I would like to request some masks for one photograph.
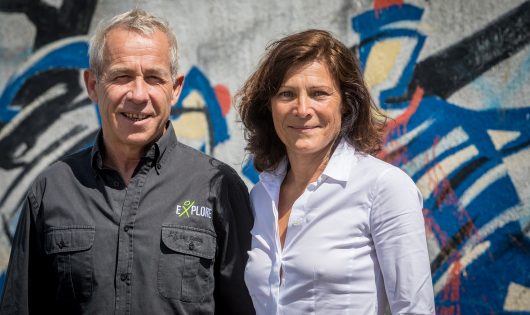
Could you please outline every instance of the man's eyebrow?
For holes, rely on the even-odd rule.
[[[149,68],[145,70],[145,73],[149,75],[155,74],[158,75],[169,75],[170,73],[167,69],[163,68],[159,67],[161,68]]]
[[[108,74],[112,74],[123,73],[129,73],[134,72],[130,69],[125,67],[114,67],[116,68],[112,68],[108,69]]]

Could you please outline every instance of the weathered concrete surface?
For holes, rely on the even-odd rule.
[[[94,0],[72,1],[48,0],[35,4],[21,0],[5,0],[0,3],[0,211],[3,223],[0,227],[0,270],[5,269],[19,205],[30,183],[41,170],[61,156],[89,144],[99,125],[95,105],[88,100],[81,82],[80,71],[86,64],[86,36],[102,19],[135,7],[140,7],[166,18],[177,33],[180,47],[180,71],[187,76],[185,94],[176,106],[172,118],[180,139],[227,162],[239,171],[250,187],[257,173],[246,166],[242,130],[230,102],[239,87],[255,67],[268,43],[287,34],[309,28],[321,28],[331,31],[358,54],[376,102],[396,120],[389,126],[387,144],[380,157],[401,166],[416,182],[425,197],[424,208],[438,314],[473,314],[513,312],[530,313],[530,224],[530,81],[530,1],[515,0],[495,1],[432,0],[428,1],[378,0],[323,1],[311,0],[279,1],[124,1]],[[191,108],[199,111],[181,112]]]

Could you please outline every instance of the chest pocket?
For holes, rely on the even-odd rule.
[[[196,228],[170,225],[163,225],[161,236],[161,253],[159,261],[158,274],[158,288],[161,295],[166,298],[171,299],[177,299],[186,302],[201,302],[213,295],[214,283],[213,266],[216,249],[216,237],[209,231]]]
[[[91,249],[93,245],[95,234],[95,227],[53,227],[45,232],[45,242],[44,246],[45,252],[52,262],[53,270],[57,276],[58,284],[56,296],[58,300],[74,298],[79,301],[85,301],[92,295],[93,287],[93,252]]]

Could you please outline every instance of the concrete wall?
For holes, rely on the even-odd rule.
[[[380,157],[402,167],[416,182],[425,197],[424,208],[438,314],[530,314],[530,112],[530,1],[389,0],[203,1],[169,1],[51,0],[38,2],[26,0],[3,0],[0,4],[0,213],[0,271],[6,267],[20,203],[30,183],[42,169],[61,156],[91,144],[99,125],[96,107],[86,96],[79,72],[87,66],[87,35],[101,19],[135,7],[142,7],[168,19],[179,37],[181,71],[187,78],[183,94],[171,115],[180,139],[233,165],[251,187],[257,173],[245,161],[243,136],[230,100],[243,81],[252,71],[269,42],[289,33],[309,28],[323,28],[331,31],[358,54],[375,100],[395,121],[389,126],[387,144]]]

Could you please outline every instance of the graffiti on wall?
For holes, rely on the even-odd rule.
[[[401,0],[374,0],[373,9],[353,16],[349,26],[361,39],[352,49],[359,57],[367,82],[377,102],[391,117],[386,145],[380,157],[403,168],[416,182],[424,197],[424,212],[438,314],[530,313],[530,183],[530,101],[514,97],[519,90],[528,89],[530,77],[530,0],[510,9],[480,29],[420,60],[420,56],[430,35],[418,25],[425,22],[425,9]],[[0,10],[9,13],[24,13],[37,29],[31,56],[20,66],[0,92],[0,235],[0,271],[6,267],[20,203],[36,175],[57,159],[91,144],[99,127],[98,107],[88,99],[83,87],[81,71],[88,66],[86,37],[97,0],[64,1],[57,8],[38,1],[5,1],[0,2]],[[230,112],[231,92],[222,84],[213,85],[197,65],[187,72],[181,97],[172,109],[171,118],[179,139],[209,154],[215,154],[216,146],[231,139],[226,116]],[[456,103],[451,97],[470,86],[479,91],[483,105],[480,109],[461,101]],[[507,60],[512,62],[517,54],[517,59],[500,83],[494,86],[483,77]],[[258,175],[248,162],[241,171],[254,183]]]
[[[424,9],[398,1],[376,1],[373,10],[360,14],[352,19],[352,29],[360,35],[360,43],[352,48],[359,56],[367,81],[379,105],[395,119],[389,123],[387,143],[380,157],[401,167],[415,180],[424,197],[424,212],[436,301],[437,314],[486,314],[530,312],[530,191],[527,178],[530,167],[530,99],[516,108],[506,108],[503,104],[518,89],[524,89],[530,69],[530,54],[526,53],[520,66],[503,82],[504,87],[486,109],[474,109],[449,102],[450,96],[469,84],[480,85],[481,75],[530,45],[530,1],[526,1],[473,34],[419,61],[418,57],[427,38],[417,27],[423,16]],[[483,87],[485,95],[491,95],[491,86]]]

